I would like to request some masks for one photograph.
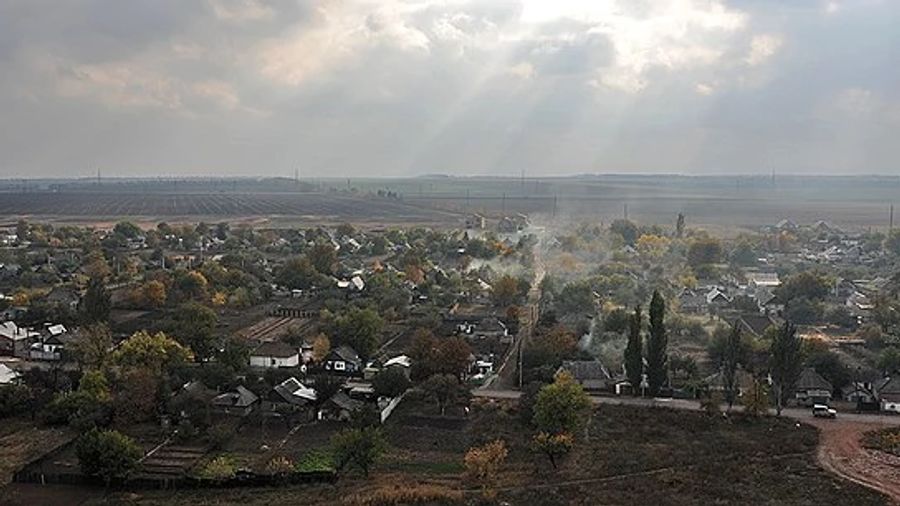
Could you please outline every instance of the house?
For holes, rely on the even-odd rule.
[[[777,273],[773,272],[749,272],[745,274],[747,281],[747,286],[751,288],[767,288],[771,289],[780,286],[781,282]]]
[[[684,289],[678,297],[680,310],[685,313],[701,314],[706,312],[708,305],[707,300],[705,296],[697,293],[693,290],[689,289]]]
[[[465,222],[465,227],[468,229],[484,229],[486,225],[486,221],[485,217],[481,215],[476,213],[467,216]]]
[[[777,323],[770,315],[756,314],[745,314],[738,318],[737,323],[743,333],[744,332],[754,337],[761,337],[770,326],[778,325]]]
[[[736,397],[741,397],[745,392],[750,390],[754,384],[754,378],[750,373],[742,369],[737,369],[735,376],[735,381]],[[720,371],[705,378],[704,381],[711,391],[725,392],[725,378],[723,373]]]
[[[365,402],[353,399],[346,393],[341,391],[337,393],[325,402],[318,413],[318,420],[324,420],[347,421],[351,419],[353,413],[363,407]]]
[[[75,288],[68,286],[55,286],[46,297],[45,301],[49,304],[68,308],[72,310],[76,310],[81,299],[79,292]]]
[[[14,322],[10,321],[0,323],[0,355],[14,356],[23,357],[27,356],[29,343],[33,339],[38,338],[40,334],[29,329],[20,327]]]
[[[877,389],[882,411],[887,411],[900,413],[900,380],[896,376],[891,378],[886,378],[877,384]]]
[[[606,388],[610,385],[612,378],[608,371],[602,363],[597,360],[580,360],[576,361],[564,361],[557,371],[557,374],[564,371],[572,375],[576,382],[580,384],[585,390],[601,390]]]
[[[173,395],[169,402],[170,412],[177,415],[183,419],[194,419],[194,421],[209,416],[210,401],[216,396],[217,392],[209,388],[202,381],[196,380],[185,384]]]
[[[813,369],[808,367],[803,370],[794,386],[795,398],[798,404],[806,406],[810,406],[814,404],[828,404],[832,397],[832,393],[834,389],[831,383],[824,378]]]
[[[704,296],[708,307],[718,309],[723,308],[730,304],[732,300],[728,295],[717,287],[712,287]]]
[[[323,362],[323,368],[327,371],[337,372],[349,375],[354,375],[362,370],[362,362],[358,354],[350,347],[346,345],[342,345],[330,351]]]
[[[254,350],[250,355],[250,367],[274,368],[295,367],[300,366],[300,354],[298,350],[285,343],[277,341],[263,343]]]
[[[243,417],[250,414],[259,401],[258,396],[249,390],[242,386],[238,386],[232,391],[218,395],[211,400],[211,404],[216,411],[223,414]]]
[[[5,364],[0,364],[0,385],[8,385],[16,382],[21,375],[16,371],[10,368]]]
[[[862,404],[872,404],[878,402],[878,396],[873,383],[862,381],[855,381],[842,389],[842,398],[847,402]]]
[[[399,370],[408,378],[410,374],[412,363],[412,361],[410,357],[406,355],[399,355],[388,360],[383,364],[382,369],[385,370],[392,368]]]
[[[29,358],[36,360],[60,360],[61,354],[64,350],[67,344],[71,343],[74,338],[73,333],[69,332],[66,327],[60,324],[47,326],[44,332],[40,334],[38,341],[31,344],[29,348]]]

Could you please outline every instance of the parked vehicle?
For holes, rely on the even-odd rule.
[[[829,418],[836,418],[837,412],[834,408],[830,408],[826,405],[820,404],[815,404],[812,409],[812,413],[814,417]]]

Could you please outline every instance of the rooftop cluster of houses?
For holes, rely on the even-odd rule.
[[[0,322],[0,355],[15,357],[28,360],[53,361],[59,361],[66,346],[76,339],[76,333],[59,324],[49,324],[36,328],[21,327],[12,320]]]

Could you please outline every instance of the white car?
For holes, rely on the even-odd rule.
[[[814,417],[831,418],[836,418],[837,412],[835,409],[830,408],[826,405],[817,404],[812,407],[812,413]]]

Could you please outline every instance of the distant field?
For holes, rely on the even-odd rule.
[[[0,215],[8,220],[20,217],[78,222],[112,220],[123,218],[144,219],[166,219],[170,221],[237,219],[241,218],[290,219],[295,221],[372,223],[403,224],[460,222],[460,216],[456,213],[417,206],[387,199],[322,193],[191,193],[161,192],[141,193],[119,192],[62,192],[0,193]]]
[[[823,220],[844,227],[857,229],[889,227],[889,208],[900,195],[900,177],[748,177],[620,176],[610,175],[554,178],[450,177],[438,176],[396,179],[322,179],[299,182],[281,179],[155,181],[119,180],[94,185],[81,181],[49,181],[0,185],[0,218],[11,219],[21,216],[64,221],[111,221],[123,217],[170,221],[263,220],[278,225],[348,221],[361,224],[422,224],[454,227],[462,222],[462,213],[479,212],[495,218],[514,212],[528,213],[546,221],[561,220],[607,222],[625,215],[642,223],[673,224],[677,213],[685,213],[689,224],[729,228],[756,228],[788,218],[803,224]],[[399,200],[372,196],[380,192],[398,195]]]

